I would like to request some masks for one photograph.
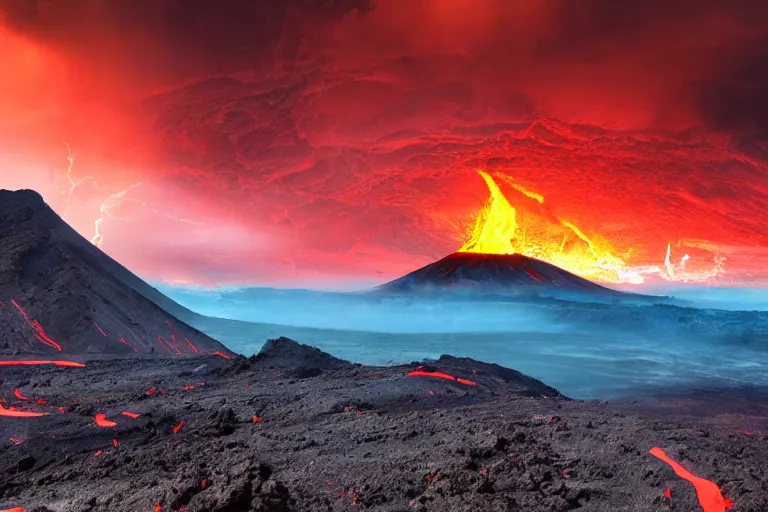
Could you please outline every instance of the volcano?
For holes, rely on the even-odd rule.
[[[510,295],[548,294],[553,295],[572,295],[608,298],[619,298],[630,297],[635,295],[610,289],[583,278],[544,261],[518,254],[490,254],[466,252],[457,252],[381,286],[375,290],[392,293],[464,291]]]
[[[215,353],[232,354],[222,344],[176,318],[186,310],[143,281],[81,236],[50,208],[39,194],[30,190],[11,191],[0,190],[0,325],[0,354],[44,354],[50,357],[63,358],[73,354],[94,354],[129,355],[152,354],[180,357]]]

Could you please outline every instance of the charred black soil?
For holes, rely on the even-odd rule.
[[[86,368],[59,368],[50,366],[2,367],[0,390],[6,408],[50,413],[39,418],[0,417],[0,509],[22,507],[27,511],[181,511],[412,511],[700,511],[693,487],[648,451],[657,446],[692,473],[716,483],[734,504],[734,512],[768,511],[768,477],[763,469],[768,456],[766,408],[741,401],[737,412],[728,412],[727,403],[709,413],[690,398],[620,404],[569,400],[541,382],[509,369],[449,356],[433,362],[396,367],[367,367],[342,361],[320,351],[283,339],[269,343],[256,357],[168,359],[146,358],[89,361]],[[97,426],[93,420],[100,412],[115,426]],[[14,397],[15,388],[27,401]],[[414,370],[428,375],[407,376]]]

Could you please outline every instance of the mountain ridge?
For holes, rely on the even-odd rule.
[[[389,282],[372,289],[374,291],[400,294],[415,293],[430,293],[452,291],[491,293],[510,295],[576,295],[605,299],[654,298],[650,296],[645,296],[614,290],[583,278],[547,262],[518,254],[492,254],[465,252],[456,252]]]
[[[0,190],[0,330],[0,352],[15,354],[46,354],[54,357],[69,354],[162,354],[176,356],[186,356],[217,352],[232,354],[225,346],[185,323],[196,315],[163,295],[81,236],[49,207],[39,193],[31,190]]]

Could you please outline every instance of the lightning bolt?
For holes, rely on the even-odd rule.
[[[166,212],[161,211],[136,198],[130,197],[126,197],[131,190],[141,186],[144,182],[138,182],[126,188],[107,197],[101,204],[99,209],[100,215],[94,222],[94,234],[91,241],[95,246],[100,248],[105,240],[101,229],[105,218],[109,218],[128,222],[132,221],[133,217],[120,217],[112,213],[112,210],[121,206],[126,202],[130,202],[138,204],[152,212],[178,222],[194,225],[201,226],[206,224],[185,218],[177,217]]]
[[[113,210],[119,207],[126,202],[133,202],[158,215],[163,216],[178,222],[201,226],[206,224],[175,216],[159,210],[136,198],[126,197],[131,190],[141,186],[144,182],[138,182],[108,196],[99,206],[99,215],[94,222],[94,234],[90,241],[97,247],[101,247],[104,240],[102,229],[104,220],[108,218],[130,222],[132,217],[120,217],[114,214]],[[73,171],[76,153],[72,151],[71,147],[65,140],[64,144],[67,149],[67,160],[68,164],[66,174],[69,185],[65,202],[65,211],[62,217],[66,219],[71,206],[71,201],[78,187],[87,180],[96,180],[95,176],[86,176],[77,180],[73,178]]]
[[[651,270],[655,270],[663,279],[670,281],[697,282],[703,282],[721,276],[725,273],[724,264],[727,259],[718,252],[713,259],[714,265],[710,270],[704,271],[686,271],[686,262],[690,260],[690,254],[684,254],[676,265],[671,260],[671,243],[668,243],[663,269],[660,267],[650,267]]]
[[[104,219],[107,217],[118,220],[130,221],[130,218],[123,218],[115,216],[110,212],[115,208],[120,207],[129,191],[141,185],[144,182],[138,182],[118,192],[112,194],[105,199],[101,204],[99,208],[100,213],[98,218],[94,222],[94,235],[90,241],[97,247],[101,247],[104,239],[101,229]]]
[[[66,147],[68,152],[67,157],[68,164],[66,174],[67,179],[69,183],[69,188],[65,202],[65,211],[63,217],[65,220],[70,210],[71,201],[76,189],[84,182],[90,179],[96,179],[92,176],[87,176],[77,180],[73,180],[72,173],[76,155],[72,150],[68,143],[65,141],[63,142]]]

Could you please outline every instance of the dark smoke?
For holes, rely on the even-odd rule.
[[[0,5],[8,26],[70,52],[97,66],[109,63],[142,67],[142,72],[175,78],[204,73],[219,73],[263,66],[280,46],[283,51],[295,48],[302,34],[321,34],[347,13],[354,11],[364,12],[372,9],[368,0],[224,0],[213,2],[205,0],[1,0]],[[285,58],[296,57],[288,50]]]
[[[474,73],[492,74],[490,80],[502,80],[505,90],[543,96],[533,101],[556,117],[578,116],[572,105],[587,97],[597,101],[607,94],[606,102],[638,102],[637,108],[653,110],[652,124],[677,127],[700,123],[715,129],[762,136],[768,127],[768,72],[764,65],[768,50],[768,4],[760,0],[685,0],[675,1],[573,0],[533,1],[382,0],[377,5],[370,0],[117,0],[1,0],[0,4],[8,26],[64,49],[96,66],[137,68],[129,76],[177,79],[200,74],[214,74],[281,64],[289,67],[298,59],[315,59],[319,66],[335,65],[322,59],[332,52],[338,64],[363,51],[366,58],[412,58],[433,63],[435,54],[461,56],[461,66]],[[349,15],[369,14],[342,22],[341,39],[331,40],[335,25]],[[577,98],[568,99],[569,88]]]

